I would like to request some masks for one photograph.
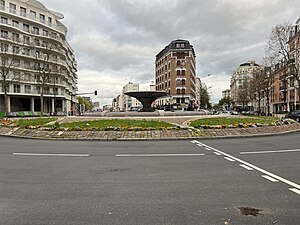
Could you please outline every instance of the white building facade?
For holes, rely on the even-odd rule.
[[[26,111],[35,112],[41,111],[41,107],[45,113],[49,113],[66,114],[71,111],[76,98],[77,86],[77,63],[75,59],[74,52],[66,40],[67,30],[66,26],[59,21],[64,18],[62,14],[48,10],[41,2],[34,0],[0,0],[0,13],[1,17],[0,26],[1,33],[0,38],[0,63],[1,67],[0,82],[0,112],[6,110],[5,98],[5,94],[3,86],[7,86],[7,92],[8,112]],[[40,99],[41,93],[43,93],[43,108]]]
[[[135,91],[139,91],[139,84],[137,83],[132,83],[130,82],[124,86],[122,90],[120,109],[120,111],[135,111],[142,107],[141,103],[135,98],[133,97],[131,97],[125,94],[127,92]]]

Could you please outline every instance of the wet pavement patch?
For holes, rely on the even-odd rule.
[[[250,215],[255,216],[261,215],[263,214],[259,212],[263,211],[262,209],[258,209],[249,207],[240,207],[238,208],[242,214],[246,216]]]

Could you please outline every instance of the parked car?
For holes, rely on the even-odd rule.
[[[294,111],[293,111],[286,115],[286,118],[289,118],[294,120],[298,122],[300,122],[300,110],[296,110]]]
[[[239,115],[239,113],[238,112],[233,110],[234,111],[230,111],[231,115]]]

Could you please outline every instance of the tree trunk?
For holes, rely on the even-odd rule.
[[[5,114],[7,117],[8,113],[10,113],[8,109],[8,97],[6,89],[5,88],[4,94],[4,98],[5,110]]]
[[[42,93],[40,97],[40,101],[41,107],[40,105],[41,109],[41,113],[43,116],[44,110],[44,99]]]

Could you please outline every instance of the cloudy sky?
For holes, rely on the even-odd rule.
[[[83,0],[40,0],[47,8],[62,13],[66,17],[61,21],[69,28],[67,39],[74,50],[78,62],[79,92],[90,92],[98,89],[98,97],[92,97],[93,101],[100,101],[101,105],[111,103],[111,99],[121,93],[122,87],[129,82],[135,82],[140,83],[140,90],[146,90],[154,77],[154,67],[155,57],[158,52],[172,41],[179,38],[189,40],[196,50],[197,70],[197,76],[203,77],[202,81],[213,88],[210,89],[213,102],[217,102],[221,97],[221,91],[229,88],[230,75],[239,64],[252,59],[261,64],[264,53],[264,46],[273,26],[284,21],[290,21],[294,23],[300,16],[300,0],[295,0]],[[208,74],[213,75],[205,77]]]

